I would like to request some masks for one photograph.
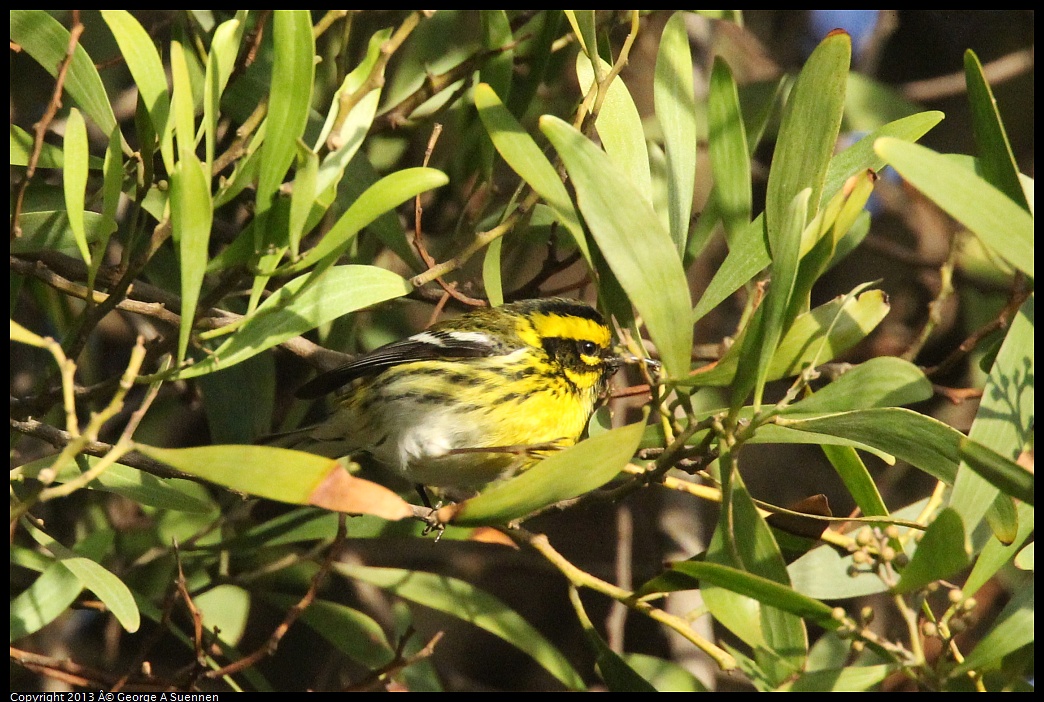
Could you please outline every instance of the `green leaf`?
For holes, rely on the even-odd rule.
[[[867,336],[884,318],[890,309],[885,294],[876,289],[861,294],[841,296],[797,317],[778,346],[769,367],[768,379],[773,380],[798,374],[812,362],[825,363],[835,358]],[[702,386],[724,386],[733,382],[743,346],[738,339],[717,363],[686,378],[680,384]]]
[[[369,669],[378,669],[394,661],[396,654],[379,624],[369,616],[362,612],[339,603],[316,598],[301,614],[301,620],[317,632],[340,652]],[[264,591],[262,598],[288,610],[299,602],[299,598]]]
[[[983,177],[1015,203],[1032,214],[1019,178],[1019,172],[997,105],[978,58],[969,48],[964,55],[965,78],[968,89],[973,131],[978,149],[979,163]]]
[[[590,57],[597,57],[596,21],[595,12],[591,10],[564,10],[565,14],[579,42],[584,54]]]
[[[93,592],[108,608],[127,632],[132,633],[138,630],[140,623],[140,615],[134,597],[123,581],[92,559],[77,554],[28,522],[22,522],[29,534],[56,557],[61,565],[73,573],[83,586]]]
[[[890,138],[883,138],[876,142],[875,149],[907,181],[971,231],[988,247],[1000,254],[1006,261],[1032,278],[1034,269],[1034,239],[1033,216],[985,180],[966,168],[956,166],[952,160],[927,148]]]
[[[167,449],[139,444],[135,448],[142,453],[182,471],[241,492],[292,504],[312,505],[332,510],[355,514],[372,514],[393,520],[412,516],[412,509],[393,492],[375,483],[351,476],[341,464],[332,459],[299,451],[268,446],[234,445],[216,445],[179,449]]]
[[[768,179],[765,211],[767,232],[771,243],[788,217],[787,213],[795,197],[806,188],[810,188],[810,217],[818,212],[828,168],[836,143],[844,107],[844,95],[851,54],[851,39],[845,32],[834,32],[827,36],[810,55],[796,80],[785,105]]]
[[[25,590],[12,599],[10,603],[9,636],[12,643],[40,630],[68,609],[80,594],[84,586],[76,575],[59,562],[54,562]]]
[[[864,692],[879,684],[895,670],[896,666],[891,664],[880,664],[865,666],[855,666],[836,669],[826,669],[803,673],[800,677],[777,688],[780,692]]]
[[[720,57],[715,57],[710,83],[708,101],[708,127],[709,131],[708,148],[715,186],[714,195],[720,211],[726,239],[731,250],[734,242],[746,232],[752,217],[752,188],[749,150],[741,112],[737,87],[728,64]]]
[[[11,166],[27,166],[34,147],[34,137],[23,129],[12,123],[9,127],[10,135],[9,146]],[[37,168],[50,168],[61,169],[64,165],[64,158],[62,148],[45,142],[41,144],[41,149],[37,161]],[[102,160],[94,156],[88,156],[88,166],[92,169],[98,169],[102,167]]]
[[[628,177],[622,175],[608,156],[569,124],[553,116],[546,115],[541,118],[541,128],[561,156],[576,190],[579,206],[602,253],[619,282],[642,317],[670,378],[681,378],[687,375],[692,341],[692,327],[677,321],[689,318],[691,306],[687,282],[676,247],[650,204],[636,191]]]
[[[648,152],[641,118],[631,95],[621,78],[617,76],[608,86],[601,108],[596,117],[595,124],[603,149],[622,174],[626,175],[639,194],[651,205],[653,201],[652,179]],[[577,76],[581,91],[586,94],[595,80],[591,62],[585,56],[578,55],[576,61]],[[608,74],[611,67],[599,58],[602,76]]]
[[[751,359],[755,364],[756,376],[753,384],[755,412],[760,410],[764,388],[780,339],[787,331],[787,314],[797,275],[802,233],[807,222],[810,190],[806,189],[797,194],[786,211],[786,216],[777,229],[767,231],[773,259],[771,269],[771,284],[761,307],[760,347]],[[738,377],[742,377],[745,359],[740,359]],[[737,408],[744,398],[734,404]],[[738,396],[737,392],[733,396],[735,401]],[[746,396],[746,390],[741,395]]]
[[[209,514],[217,508],[208,500],[197,495],[193,484],[181,479],[162,479],[140,470],[117,463],[110,466],[94,480],[87,484],[86,488],[100,490],[120,495],[140,504],[161,509],[200,514]],[[12,472],[12,479],[36,478],[43,469],[50,468],[54,461],[54,457],[46,457],[21,466]],[[69,463],[53,480],[57,483],[65,483],[79,476],[80,472],[74,463]],[[101,459],[91,456],[82,456],[88,466],[92,467]]]
[[[159,140],[164,163],[168,173],[174,169],[172,134],[172,125],[168,125],[170,105],[166,75],[162,62],[151,37],[132,15],[126,10],[102,10],[101,14],[120,48],[121,53],[138,88],[140,99],[148,112],[153,129]]]
[[[630,460],[637,449],[644,429],[644,422],[638,422],[591,437],[574,446],[552,454],[516,477],[491,487],[478,496],[444,509],[449,516],[445,522],[461,525],[500,524],[525,516],[542,507],[575,497],[600,487],[617,475]]]
[[[72,232],[72,228],[66,210],[53,211],[23,212],[19,220],[23,235],[10,241],[10,253],[30,253],[49,250],[70,251],[78,250],[78,243]],[[84,211],[83,216],[86,242],[92,243],[103,238],[115,230],[116,224],[112,219],[91,211]]]
[[[829,630],[837,629],[840,623],[832,618],[832,608],[816,599],[800,594],[790,587],[766,578],[725,565],[691,560],[674,564],[670,569],[645,585],[638,591],[639,595],[683,589],[693,589],[700,583],[709,583],[751,598],[768,605],[810,620]]]
[[[213,209],[208,176],[203,165],[192,151],[184,154],[171,174],[170,206],[173,237],[179,248],[181,280],[181,323],[179,331],[178,358],[179,364],[185,359],[208,260],[210,233],[213,215]]]
[[[909,362],[895,357],[877,357],[851,368],[834,381],[820,389],[810,396],[785,408],[781,413],[825,413],[875,407],[885,407],[905,405],[928,400],[933,394],[932,386],[920,368]]]
[[[899,583],[894,588],[895,593],[904,594],[924,587],[932,582],[948,578],[968,566],[970,562],[965,543],[965,529],[960,517],[954,509],[946,508],[939,513],[929,526],[919,543],[908,565],[902,569]]]
[[[959,444],[961,460],[980,476],[999,489],[1005,494],[1033,506],[1034,502],[1034,474],[1016,463],[987,447],[969,438],[963,438]]]
[[[791,583],[795,591],[812,598],[828,600],[843,600],[886,592],[888,587],[877,574],[855,567],[851,554],[840,554],[835,546],[825,544],[809,551],[792,562],[788,567]]]
[[[833,158],[827,172],[824,188],[824,198],[829,198],[839,191],[850,177],[868,169],[878,173],[889,163],[876,152],[875,145],[878,138],[891,137],[908,142],[915,142],[944,119],[944,113],[937,111],[926,111],[893,121],[868,134]]]
[[[298,141],[298,166],[293,183],[291,198],[289,220],[289,243],[291,256],[296,259],[299,253],[301,239],[304,234],[308,216],[316,200],[319,163],[318,155],[306,146],[303,141]]]
[[[652,684],[658,692],[704,692],[708,691],[702,681],[691,672],[682,664],[649,655],[626,652],[620,655],[626,663],[645,680]]]
[[[505,10],[480,10],[483,38],[483,46],[488,50],[501,50],[484,63],[480,71],[480,81],[491,86],[495,92],[506,100],[510,98],[513,75],[514,51],[510,20]]]
[[[474,90],[474,99],[481,120],[498,152],[508,165],[536,191],[553,211],[561,224],[568,230],[589,264],[591,257],[584,232],[575,208],[561,179],[550,162],[540,148],[503,104],[491,87],[480,83]]]
[[[830,445],[823,443],[821,449],[839,476],[858,507],[867,516],[883,516],[889,513],[872,477],[854,447]]]
[[[297,140],[302,137],[309,113],[314,79],[314,62],[315,50],[310,13],[306,10],[275,10],[273,18],[273,33],[274,50],[265,138],[260,150],[261,155],[256,198],[256,217],[263,223],[286,173],[294,158]],[[259,245],[262,241],[283,244],[287,239],[255,227],[255,244]]]
[[[233,584],[221,584],[194,597],[193,601],[202,617],[204,630],[216,631],[219,638],[226,643],[233,646],[238,645],[246,629],[251,603],[251,593]]]
[[[769,251],[764,232],[763,214],[759,216],[738,239],[729,242],[730,252],[707,287],[693,312],[693,322],[697,321],[717,306],[730,295],[752,279],[770,263]],[[893,122],[870,134],[832,158],[824,182],[822,198],[832,198],[851,176],[869,169],[879,171],[887,162],[874,152],[873,145],[876,139],[883,136],[891,136],[906,140],[916,140],[939,122],[943,116],[941,112],[926,112]]]
[[[423,192],[445,185],[448,181],[447,176],[438,170],[421,167],[413,167],[394,172],[386,176],[363,192],[314,247],[295,263],[279,268],[275,273],[285,275],[302,271],[325,259],[332,262],[341,256],[358,233],[384,213],[392,210],[403,202]]]
[[[673,14],[664,26],[657,55],[654,77],[654,98],[655,112],[663,133],[668,173],[667,178],[669,231],[680,253],[684,251],[689,231],[696,171],[697,141],[696,107],[692,59],[686,23],[686,14],[680,11]],[[712,97],[708,104],[713,108],[717,105]],[[717,145],[713,138],[710,142],[712,150]]]
[[[770,528],[758,510],[739,473],[732,452],[723,449],[719,460],[723,495],[720,518],[706,553],[706,562],[741,568],[755,575],[789,586],[789,577],[783,556]],[[774,686],[792,676],[803,667],[808,644],[804,623],[791,613],[770,605],[753,607],[742,601],[747,595],[706,583],[700,591],[710,612],[717,620],[755,649],[755,656],[766,679]],[[748,617],[736,617],[737,612],[749,611]]]
[[[345,96],[352,95],[362,88],[382,56],[381,48],[392,34],[392,28],[377,31],[369,40],[366,55],[359,65],[348,74],[335,94],[327,118],[312,150],[318,152],[326,147],[328,141],[334,142],[338,147],[322,160],[317,176],[316,186],[317,198],[305,228],[310,230],[335,201],[339,193],[338,186],[368,134],[378,107],[382,92],[382,87],[373,88],[358,100],[344,119],[335,136],[331,134],[341,111],[342,101]]]
[[[1032,445],[1034,435],[1035,295],[1031,295],[1022,306],[1012,322],[990,370],[977,413],[968,435],[970,439],[1010,459],[1017,459],[1024,447]],[[997,494],[997,488],[965,464],[959,469],[949,504],[960,513],[974,538],[983,532],[977,528]],[[976,552],[980,544],[976,543],[973,548]]]
[[[88,145],[85,121],[78,109],[71,108],[67,122],[64,143],[64,158],[63,181],[66,207],[72,232],[82,259],[90,267],[91,256],[87,240],[84,219],[85,208],[84,204],[88,173]]]
[[[971,670],[979,671],[987,667],[991,668],[1007,655],[1034,641],[1035,635],[1034,612],[1034,587],[1030,586],[1015,589],[1013,596],[990,629],[963,661],[950,671],[951,678],[963,677]]]
[[[1025,503],[1016,506],[1017,533],[1010,543],[1004,543],[995,537],[990,538],[981,551],[972,570],[962,588],[966,596],[972,596],[1002,568],[1011,563],[1027,540],[1034,532],[1034,509]]]
[[[873,408],[798,419],[788,416],[775,418],[778,424],[794,429],[838,436],[857,441],[891,454],[949,485],[953,483],[959,458],[958,446],[963,434],[937,420],[904,408]]]
[[[183,379],[194,377],[233,365],[287,340],[351,312],[408,294],[413,288],[408,282],[391,272],[373,266],[347,265],[327,269],[322,275],[306,274],[292,280],[269,297],[229,340],[203,361],[180,371],[176,377]]]
[[[245,11],[240,11],[235,18],[224,22],[214,31],[209,52],[207,56],[204,84],[203,115],[202,122],[205,135],[206,162],[209,172],[212,168],[216,149],[218,120],[220,115],[220,99],[234,68],[239,47],[245,27]]]
[[[338,563],[332,568],[342,575],[375,585],[404,599],[445,613],[470,623],[507,642],[527,654],[569,689],[578,690],[586,689],[583,681],[565,657],[535,629],[520,616],[497,598],[465,581],[443,575],[392,568],[378,568]]]
[[[44,10],[20,10],[14,9],[9,11],[10,29],[10,40],[18,45],[52,76],[56,77],[68,50],[70,32]],[[118,125],[104,85],[92,59],[81,43],[77,42],[63,85],[64,90],[105,134],[110,134]]]
[[[180,42],[174,41],[170,45],[171,53],[170,59],[173,88],[172,110],[178,149],[178,158],[183,161],[195,156],[195,108],[192,85],[188,65],[184,51]]]

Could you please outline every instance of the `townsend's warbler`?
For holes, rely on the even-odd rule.
[[[319,375],[297,391],[298,398],[314,398],[337,390],[335,412],[323,423],[278,437],[274,443],[331,457],[366,454],[416,484],[440,488],[449,496],[470,494],[482,486],[532,465],[542,451],[576,443],[621,361],[610,349],[610,331],[599,313],[585,303],[559,298],[519,301],[494,308],[480,308],[358,357],[340,368]]]

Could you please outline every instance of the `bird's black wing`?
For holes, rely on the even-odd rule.
[[[406,363],[426,360],[488,357],[510,352],[504,343],[482,332],[470,332],[451,330],[429,330],[386,345],[358,357],[344,365],[316,376],[297,390],[296,397],[303,399],[313,399],[334,391],[359,378],[376,375],[391,367]]]

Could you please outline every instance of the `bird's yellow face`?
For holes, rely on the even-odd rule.
[[[570,302],[550,300],[544,306],[519,317],[516,329],[518,335],[535,353],[537,363],[543,374],[566,384],[569,391],[580,395],[592,403],[607,390],[609,380],[619,365],[618,359],[612,355],[610,331],[597,312],[588,306]]]

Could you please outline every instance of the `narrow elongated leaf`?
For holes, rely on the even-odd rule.
[[[981,477],[999,489],[1005,494],[1032,505],[1034,504],[1034,474],[1011,460],[969,438],[964,438],[960,443],[960,454],[962,461]]]
[[[52,76],[56,76],[68,49],[70,32],[44,10],[25,10],[13,9],[9,11],[10,29],[10,40],[18,45]],[[77,42],[62,88],[104,133],[109,134],[118,126],[104,84],[92,60],[81,43]]]
[[[889,675],[896,670],[896,666],[888,664],[851,667],[833,669],[823,669],[804,673],[797,679],[780,686],[777,690],[783,692],[864,692],[879,684]]]
[[[987,634],[981,638],[975,648],[949,674],[954,678],[962,677],[972,670],[981,670],[985,667],[996,665],[1007,655],[1033,642],[1035,638],[1034,596],[1035,588],[1031,586],[1018,588]]]
[[[965,74],[971,108],[972,123],[983,178],[1028,212],[1032,213],[1020,182],[1018,168],[992,92],[985,78],[982,66],[974,51],[967,49],[964,55]]]
[[[641,118],[631,95],[621,78],[617,76],[608,86],[603,103],[595,121],[596,128],[604,150],[622,173],[626,175],[643,198],[651,205],[653,201],[651,171]],[[577,76],[582,93],[586,94],[595,81],[591,63],[585,56],[578,55],[576,63]],[[611,67],[603,61],[596,59],[600,62],[602,75],[608,74]]]
[[[504,101],[510,99],[513,71],[514,51],[512,47],[513,40],[509,18],[505,10],[481,10],[481,19],[483,34],[483,45],[488,50],[498,50],[497,54],[484,64],[480,72],[480,80],[484,83],[489,84],[497,94],[503,96]]]
[[[181,271],[181,325],[179,330],[178,361],[182,362],[186,356],[209,253],[209,242],[213,213],[213,208],[209,186],[209,179],[204,167],[191,150],[180,160],[171,175],[171,221],[174,238],[179,247]]]
[[[837,379],[806,398],[785,408],[782,413],[823,413],[875,407],[885,407],[905,405],[929,399],[933,393],[931,384],[920,369],[910,362],[894,357],[877,357],[851,368]]]
[[[863,514],[867,516],[883,516],[889,513],[872,477],[854,447],[833,445],[824,443],[819,446],[832,465]]]
[[[382,93],[382,87],[374,88],[361,97],[341,123],[336,134],[331,134],[339,118],[344,95],[352,95],[365,85],[381,56],[381,48],[391,35],[391,27],[377,32],[370,38],[365,58],[348,74],[335,94],[326,121],[312,150],[318,153],[330,140],[338,146],[323,159],[317,174],[315,204],[305,226],[306,231],[314,226],[335,201],[342,189],[338,187],[348,167],[361,146],[372,124]]]
[[[708,148],[715,185],[714,196],[719,208],[725,232],[725,236],[731,250],[734,243],[746,230],[752,218],[752,187],[749,150],[740,107],[737,87],[728,64],[720,57],[716,57],[711,76],[708,101]]]
[[[481,120],[498,152],[508,165],[536,191],[553,211],[561,224],[568,230],[589,264],[591,259],[585,235],[576,210],[562,181],[555,169],[536,143],[503,104],[491,87],[480,83],[474,90],[474,99]]]
[[[963,434],[937,420],[904,408],[873,408],[800,419],[789,417],[777,417],[777,423],[792,429],[815,432],[843,437],[864,443],[891,454],[949,485],[953,483],[959,458],[959,444]]]
[[[67,122],[64,143],[64,158],[63,181],[65,200],[71,230],[82,258],[87,265],[91,266],[91,257],[85,229],[84,216],[85,192],[88,174],[88,146],[85,122],[79,110],[71,108]]]
[[[941,511],[925,532],[910,561],[902,570],[900,580],[894,589],[897,593],[904,594],[921,588],[932,582],[948,578],[967,566],[970,562],[965,543],[965,532],[961,517],[952,509],[948,508]]]
[[[449,178],[443,173],[432,168],[416,167],[393,172],[371,186],[359,196],[317,244],[295,263],[278,269],[279,275],[286,275],[302,271],[324,260],[334,261],[345,251],[358,232],[382,215],[409,199],[421,193],[446,184]]]
[[[12,643],[41,629],[50,623],[67,609],[77,598],[84,587],[79,578],[59,562],[54,562],[51,566],[45,569],[30,586],[11,600],[9,614],[9,636]]]
[[[85,588],[90,589],[109,609],[127,632],[134,633],[140,627],[140,615],[134,597],[128,587],[119,578],[92,559],[78,554],[66,547],[49,535],[30,524],[24,523],[27,531],[35,540],[50,551],[58,560],[60,564],[74,574]]]
[[[831,617],[832,609],[823,602],[801,594],[786,585],[729,566],[708,562],[686,561],[672,565],[670,569],[645,585],[638,591],[641,595],[683,589],[694,589],[700,582],[710,583],[754,599],[771,606],[810,620],[829,630],[836,629],[840,624]]]
[[[178,160],[184,160],[195,155],[195,109],[192,84],[187,62],[183,48],[179,42],[175,41],[171,43],[171,54],[170,58],[173,88],[172,111],[177,141]]]
[[[266,300],[249,320],[225,343],[203,361],[180,371],[177,377],[182,379],[194,377],[238,363],[280,343],[343,315],[381,302],[408,294],[413,288],[408,282],[391,272],[372,266],[349,265],[330,268],[318,277],[308,273],[290,281]]]
[[[1034,434],[1035,400],[1034,385],[1035,363],[1035,295],[1031,295],[1022,306],[1012,322],[990,370],[976,416],[969,433],[969,438],[1010,459],[1017,459],[1024,447],[1032,444]],[[971,534],[982,533],[977,528],[998,493],[997,488],[965,464],[959,469],[950,503],[961,515]],[[982,544],[975,543],[976,552]]]
[[[787,209],[785,218],[781,221],[777,229],[768,231],[769,243],[773,258],[771,269],[772,278],[770,287],[762,306],[763,310],[760,348],[754,358],[757,379],[753,382],[755,411],[760,409],[764,387],[770,370],[770,363],[774,356],[780,339],[786,333],[787,313],[797,274],[801,239],[807,220],[811,190],[806,188],[797,194]],[[742,371],[744,358],[739,362]]]
[[[154,131],[158,137],[165,166],[169,173],[174,167],[172,129],[168,122],[170,106],[166,75],[162,62],[151,37],[132,15],[126,10],[102,10],[101,14],[117,42],[123,57],[139,91],[139,96],[147,111]]]
[[[348,657],[371,669],[377,669],[390,663],[396,655],[379,624],[367,614],[339,603],[316,598],[301,614],[301,621],[308,625]],[[262,598],[288,610],[299,602],[299,598],[264,591]]]
[[[765,215],[770,241],[786,219],[788,209],[797,194],[806,188],[810,188],[810,212],[813,216],[819,209],[827,171],[839,132],[844,105],[844,95],[851,54],[851,39],[846,33],[835,31],[828,35],[812,53],[799,74],[785,105],[767,185]]]
[[[10,137],[9,142],[10,166],[27,166],[34,148],[34,137],[16,124],[9,124]],[[37,162],[37,168],[50,168],[61,169],[65,163],[62,148],[52,144],[42,143]],[[89,168],[98,169],[102,167],[102,160],[94,156],[89,156],[88,161]]]
[[[126,465],[117,463],[110,466],[94,480],[87,484],[86,489],[95,489],[121,495],[140,504],[163,509],[201,514],[211,513],[217,509],[210,501],[196,495],[190,483],[180,479],[165,480]],[[36,478],[44,468],[50,468],[54,461],[51,456],[21,466],[12,472],[12,479]],[[54,479],[55,483],[65,483],[77,477],[81,474],[75,464],[69,463]],[[83,456],[88,466],[92,466],[100,459],[90,456]]]
[[[542,507],[572,498],[598,488],[616,476],[630,460],[637,449],[644,429],[643,421],[594,436],[570,448],[552,454],[521,474],[500,484],[495,485],[476,497],[440,510],[440,518],[443,522],[465,525],[500,524],[525,516]]]
[[[78,243],[73,235],[68,215],[63,209],[55,211],[23,212],[19,219],[23,235],[10,241],[10,253],[29,253],[46,250],[78,251]],[[94,212],[84,211],[83,216],[85,231],[85,240],[90,244],[109,235],[116,227],[114,220]]]
[[[494,596],[462,580],[438,574],[392,568],[378,568],[338,563],[333,569],[342,575],[375,585],[409,601],[438,610],[472,624],[503,640],[527,654],[571,690],[586,689],[583,681],[569,662],[555,647],[517,613]]]
[[[678,252],[668,233],[648,202],[635,190],[629,178],[621,174],[606,154],[570,125],[553,116],[545,115],[541,120],[541,127],[560,155],[576,189],[579,206],[610,267],[642,318],[659,350],[668,375],[674,378],[684,377],[688,372],[693,330],[689,324],[678,322],[689,317],[691,308],[688,285]]]
[[[1024,503],[1016,506],[1017,533],[1010,543],[1005,543],[994,537],[990,539],[982,549],[969,575],[962,588],[966,596],[972,596],[1002,568],[1011,563],[1016,559],[1026,542],[1034,532],[1034,508]],[[1029,569],[1032,570],[1032,561]],[[1033,546],[1031,541],[1029,548]]]
[[[223,22],[214,32],[207,60],[204,81],[203,116],[203,125],[205,136],[206,162],[209,172],[213,164],[217,138],[217,127],[220,110],[220,99],[233,70],[244,28],[244,22],[240,20],[245,18],[245,11],[240,11],[236,18]]]
[[[850,295],[837,298],[797,317],[787,333],[779,343],[769,368],[768,379],[772,380],[797,375],[811,362],[824,363],[836,357],[863,339],[885,318],[890,308],[883,291],[871,290],[854,297]],[[702,369],[680,382],[684,384],[723,386],[733,382],[743,346],[737,341],[715,365]]]
[[[310,14],[307,10],[275,10],[273,20],[274,55],[273,59],[268,112],[264,144],[262,144],[256,202],[256,216],[263,222],[281,183],[294,158],[296,142],[303,134],[310,108],[314,74],[314,43]],[[262,240],[282,244],[287,240],[276,232],[265,232],[263,227],[255,229],[256,244],[260,245]]]
[[[769,249],[764,234],[763,215],[759,215],[748,227],[738,241],[730,242],[730,252],[707,287],[693,312],[693,322],[697,321],[755,276],[770,263]],[[822,198],[832,198],[851,176],[868,169],[878,171],[886,164],[886,160],[876,154],[872,145],[878,137],[890,136],[909,141],[917,140],[944,118],[941,112],[925,112],[890,123],[870,134],[831,159],[824,182]]]
[[[720,458],[723,500],[719,522],[706,553],[706,562],[736,567],[786,586],[791,585],[783,556],[770,528],[756,506],[738,470],[731,451],[722,450]],[[801,618],[762,601],[746,620],[735,616],[737,611],[745,611],[751,604],[743,601],[748,595],[710,584],[701,588],[704,601],[714,617],[755,649],[755,655],[766,678],[775,686],[791,677],[803,667],[808,645],[807,634]]]
[[[1032,215],[971,170],[955,166],[953,160],[924,147],[890,138],[884,138],[876,141],[875,148],[907,181],[971,231],[988,247],[1002,256],[1006,261],[1032,278],[1034,274],[1034,232]]]
[[[391,490],[372,482],[351,476],[340,463],[332,459],[299,451],[268,446],[236,445],[216,445],[179,449],[167,449],[138,444],[136,450],[182,471],[241,492],[293,504],[311,505],[352,514],[373,514],[386,519],[402,519],[413,515],[410,506]]]
[[[691,52],[684,12],[678,11],[668,20],[661,36],[654,73],[654,102],[656,115],[663,133],[668,172],[667,177],[669,231],[680,253],[685,249],[691,216],[696,169],[697,141],[696,106]],[[711,107],[716,104],[713,98],[707,102]],[[711,139],[710,144],[713,150],[717,140]]]

